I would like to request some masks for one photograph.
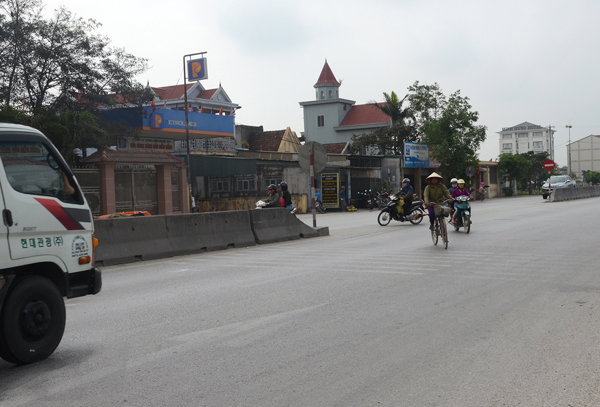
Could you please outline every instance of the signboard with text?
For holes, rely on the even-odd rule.
[[[159,152],[166,152],[170,153],[174,152],[174,143],[172,139],[151,138],[141,137],[137,138],[129,137],[119,137],[117,146],[118,150],[140,151]]]
[[[324,207],[329,208],[339,208],[339,173],[325,173],[321,175],[321,201]]]

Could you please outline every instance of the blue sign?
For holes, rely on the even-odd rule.
[[[191,60],[187,62],[188,80],[191,81],[196,81],[206,79],[208,78],[207,69],[207,65],[206,58],[201,58],[199,59]]]
[[[404,168],[429,168],[430,166],[429,153],[427,145],[409,142],[405,142],[404,149]]]

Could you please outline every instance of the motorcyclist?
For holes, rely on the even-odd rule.
[[[277,186],[274,184],[272,184],[268,186],[269,196],[266,200],[265,203],[265,207],[279,207],[281,206],[279,201],[280,197]]]
[[[459,196],[464,195],[468,196],[469,198],[473,198],[465,187],[465,180],[461,179],[457,181],[457,188],[454,189],[452,193],[452,198],[455,198]],[[457,206],[456,202],[454,205],[455,210],[451,221],[450,222],[451,224],[455,224],[457,219],[459,215],[459,210],[456,208]]]
[[[289,191],[288,190],[288,186],[286,182],[282,181],[279,185],[280,190],[281,189],[282,193],[282,197],[284,201],[283,205],[288,211],[292,211],[294,207],[292,203],[291,195]]]
[[[399,195],[402,199],[404,203],[402,204],[403,213],[406,214],[408,213],[408,210],[411,205],[414,198],[414,188],[410,184],[410,179],[404,177],[403,182],[403,186],[399,192]]]
[[[457,178],[452,178],[450,182],[451,182],[451,187],[449,188],[448,189],[451,195],[455,188],[457,188],[457,182],[458,182]]]
[[[424,200],[427,207],[430,221],[430,230],[433,230],[435,218],[435,204],[444,202],[444,198],[453,199],[447,187],[441,183],[442,177],[434,172],[426,178],[427,185],[424,191]]]

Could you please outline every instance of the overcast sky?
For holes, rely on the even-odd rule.
[[[242,106],[235,117],[238,124],[263,125],[266,131],[290,128],[298,133],[304,131],[301,101],[315,100],[314,86],[326,58],[337,80],[343,80],[339,96],[363,104],[373,100],[383,101],[382,93],[394,91],[402,98],[415,80],[425,85],[437,82],[446,96],[458,90],[469,99],[474,110],[480,113],[478,124],[487,126],[487,138],[480,150],[480,160],[497,159],[499,143],[497,132],[526,121],[543,126],[555,126],[556,161],[560,166],[567,165],[568,124],[572,125],[571,142],[593,134],[600,135],[600,112],[598,100],[600,53],[600,0],[557,1],[553,0],[452,1],[442,0],[357,0],[251,1],[233,0],[218,2],[212,1],[104,0],[100,3],[78,0],[45,0],[47,13],[62,5],[79,17],[92,18],[103,24],[98,33],[108,36],[114,46],[123,47],[135,56],[148,58],[151,68],[137,79],[154,87],[183,83],[183,55],[207,51],[209,78],[202,83],[206,89],[217,88],[220,82],[232,100]]]

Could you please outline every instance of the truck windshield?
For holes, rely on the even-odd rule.
[[[55,197],[67,202],[76,202],[76,191],[69,183],[65,173],[59,169],[53,156],[42,143],[25,141],[0,141],[0,158],[9,183],[14,190],[26,194],[41,195]]]

